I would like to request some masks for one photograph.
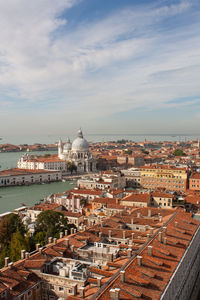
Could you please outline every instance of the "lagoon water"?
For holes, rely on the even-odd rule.
[[[6,187],[0,187],[0,214],[9,211],[11,211],[16,208],[20,207],[23,203],[29,206],[33,205],[49,195],[53,193],[57,193],[66,191],[72,188],[76,185],[77,181],[69,181],[65,182],[56,182],[48,184],[37,184],[28,186]],[[18,159],[25,153],[21,152],[9,152],[7,153],[0,153],[0,162],[1,170],[9,168],[16,168]],[[43,155],[47,153],[57,153],[53,152],[48,151],[48,152],[41,151],[39,152],[32,152],[29,154]]]
[[[42,185],[37,185],[14,187],[10,187],[0,188],[0,214],[7,211],[10,211],[21,206],[22,202],[28,205],[32,205],[39,201],[50,194],[58,192],[63,192],[72,188],[76,184],[76,180],[72,183],[70,180],[69,182],[60,182]],[[106,141],[114,141],[123,139],[130,140],[138,142],[146,140],[151,141],[179,141],[194,140],[200,138],[200,136],[180,135],[181,134],[175,135],[161,135],[157,134],[153,135],[128,134],[130,135],[114,134],[92,134],[88,135],[84,135],[86,139],[91,142]],[[23,144],[46,143],[54,143],[58,141],[59,137],[54,135],[49,135],[45,136],[1,136],[0,144],[4,144],[9,143],[18,145]],[[0,170],[16,167],[18,159],[25,153],[21,152],[13,152],[11,153],[0,153]],[[31,154],[36,154],[43,155],[46,153],[57,153],[55,152],[45,152],[31,152]],[[62,135],[61,138],[65,141],[67,137]],[[76,136],[70,136],[72,141]]]
[[[71,189],[75,186],[77,182],[75,181],[68,181],[64,182],[56,182],[48,184],[36,184],[28,186],[5,187],[1,187],[0,190],[0,214],[8,211],[12,211],[12,210],[21,206],[24,204],[28,206],[34,205],[36,203],[53,193],[57,193],[66,191]]]

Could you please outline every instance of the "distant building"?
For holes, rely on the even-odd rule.
[[[47,182],[45,183],[56,181],[60,181],[62,177],[62,175],[60,171],[56,171],[38,170],[34,170],[22,169],[14,168],[16,169],[11,169],[0,171],[0,187],[22,185]]]
[[[145,188],[152,190],[158,188],[158,187],[163,188],[164,188],[169,191],[178,191],[182,192],[186,191],[188,184],[188,176],[187,169],[185,168],[177,168],[172,166],[164,165],[157,165],[153,166],[144,166],[140,168],[141,172],[141,185]]]

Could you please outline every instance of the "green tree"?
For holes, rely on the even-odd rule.
[[[173,154],[175,156],[185,156],[187,155],[183,152],[184,151],[180,149],[176,149]]]
[[[72,175],[73,171],[77,172],[77,167],[73,162],[69,161],[67,161],[67,170],[71,172]]]
[[[11,240],[13,234],[17,232],[17,229],[24,237],[24,235],[26,232],[25,226],[24,225],[21,220],[21,219],[18,215],[14,214],[12,214],[8,216],[1,220],[0,225],[0,244],[4,246],[8,246]]]
[[[123,154],[132,155],[132,150],[129,149],[123,152],[125,153]]]
[[[17,232],[12,235],[12,238],[10,244],[10,257],[11,261],[16,261],[20,259],[21,255],[21,250],[26,249],[24,250],[29,250],[29,246],[26,239],[24,237],[20,232],[18,229]]]
[[[64,230],[68,229],[68,223],[67,218],[65,218],[63,214],[60,212],[48,210],[43,212],[42,212],[37,216],[36,223],[35,234],[34,238],[37,239],[38,242],[42,243],[46,243],[48,239],[48,237],[59,237],[59,233],[64,231]]]

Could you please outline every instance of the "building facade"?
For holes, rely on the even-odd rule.
[[[182,192],[186,191],[188,184],[188,176],[187,169],[185,168],[177,168],[172,166],[164,165],[156,165],[154,166],[145,166],[140,168],[141,172],[141,184],[143,188],[146,188],[150,190],[153,190],[157,188],[165,188],[166,190],[173,191],[178,191]]]

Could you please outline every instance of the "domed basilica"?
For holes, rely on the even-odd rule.
[[[63,160],[68,161],[74,164],[77,168],[77,172],[95,172],[96,170],[96,160],[93,156],[91,152],[89,150],[89,145],[86,139],[84,139],[83,134],[81,129],[80,129],[77,136],[75,140],[71,143],[69,137],[67,140],[65,144],[63,144],[61,140],[59,141],[58,146],[58,157]]]

